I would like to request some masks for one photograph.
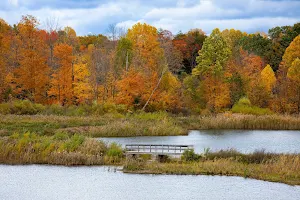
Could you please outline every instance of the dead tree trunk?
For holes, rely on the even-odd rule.
[[[152,92],[147,101],[143,107],[142,110],[144,111],[147,106],[149,103],[153,95],[159,86],[160,83],[164,74],[167,70],[166,71],[167,68],[163,70],[161,76],[158,81],[155,87]]]

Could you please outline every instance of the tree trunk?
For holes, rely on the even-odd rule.
[[[154,93],[157,89],[158,88],[163,76],[166,71],[167,70],[163,70],[163,71],[160,78],[159,79],[156,86],[153,90],[145,105],[143,106],[142,110],[144,111],[146,107],[149,103],[149,102],[151,99]]]
[[[126,61],[126,71],[128,71],[128,67],[129,63],[128,58],[128,52],[127,50]]]

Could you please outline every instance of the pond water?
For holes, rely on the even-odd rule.
[[[210,148],[211,150],[215,150],[235,148],[237,150],[245,153],[249,153],[258,150],[264,149],[269,152],[286,153],[300,153],[300,131],[276,131],[254,130],[246,131],[248,130],[203,130],[199,131],[190,131],[187,136],[155,136],[133,137],[105,138],[98,138],[107,142],[116,142],[123,145],[128,144],[170,144],[193,145],[196,152],[203,152],[204,148]]]
[[[87,200],[100,199],[107,200],[114,199],[133,200],[146,199],[144,200],[163,199],[182,200],[186,199],[191,200],[195,199],[208,200],[220,199],[225,200],[249,200],[270,200],[299,200],[300,196],[300,186],[291,186],[284,184],[261,181],[250,179],[245,179],[240,177],[210,176],[189,176],[167,175],[149,175],[127,174],[120,172],[113,167],[70,167],[37,165],[21,166],[16,166],[0,165],[0,199],[3,200],[30,200],[51,199],[56,200],[61,199],[65,200],[70,199]]]

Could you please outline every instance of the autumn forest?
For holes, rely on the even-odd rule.
[[[72,106],[99,104],[112,104],[125,106],[128,110],[165,111],[176,113],[215,113],[227,111],[242,113],[280,113],[299,114],[300,107],[300,23],[290,26],[274,27],[266,33],[247,33],[232,29],[220,30],[216,28],[208,35],[200,29],[192,29],[186,33],[181,32],[174,34],[167,30],[158,29],[150,25],[138,23],[127,30],[113,25],[109,26],[106,35],[97,35],[77,36],[75,30],[70,27],[60,28],[51,23],[44,29],[40,29],[40,22],[34,17],[29,15],[23,17],[18,23],[12,26],[0,18],[0,104],[16,100],[27,100],[45,105],[57,104],[63,106]]]

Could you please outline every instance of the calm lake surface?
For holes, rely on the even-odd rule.
[[[137,200],[143,199],[147,200],[164,199],[181,200],[186,199],[191,200],[195,199],[208,200],[213,200],[218,199],[227,200],[270,200],[299,200],[300,194],[300,186],[289,186],[284,184],[261,181],[250,179],[246,179],[239,177],[203,176],[152,175],[145,175],[125,174],[118,171],[113,167],[73,167],[51,166],[34,165],[24,166],[16,166],[0,165],[0,200],[34,200],[47,199],[52,200],[65,199],[79,199],[88,200],[99,199],[108,200],[112,199]]]
[[[263,149],[270,152],[285,153],[300,153],[300,131],[272,131],[250,130],[251,131],[243,130],[203,130],[199,131],[190,131],[188,136],[161,136],[155,137],[151,136],[141,137],[105,138],[99,138],[107,142],[116,142],[123,145],[128,144],[179,144],[194,145],[195,151],[199,153],[203,152],[204,148],[209,148],[212,150],[216,150],[234,148],[242,152],[247,153]]]

